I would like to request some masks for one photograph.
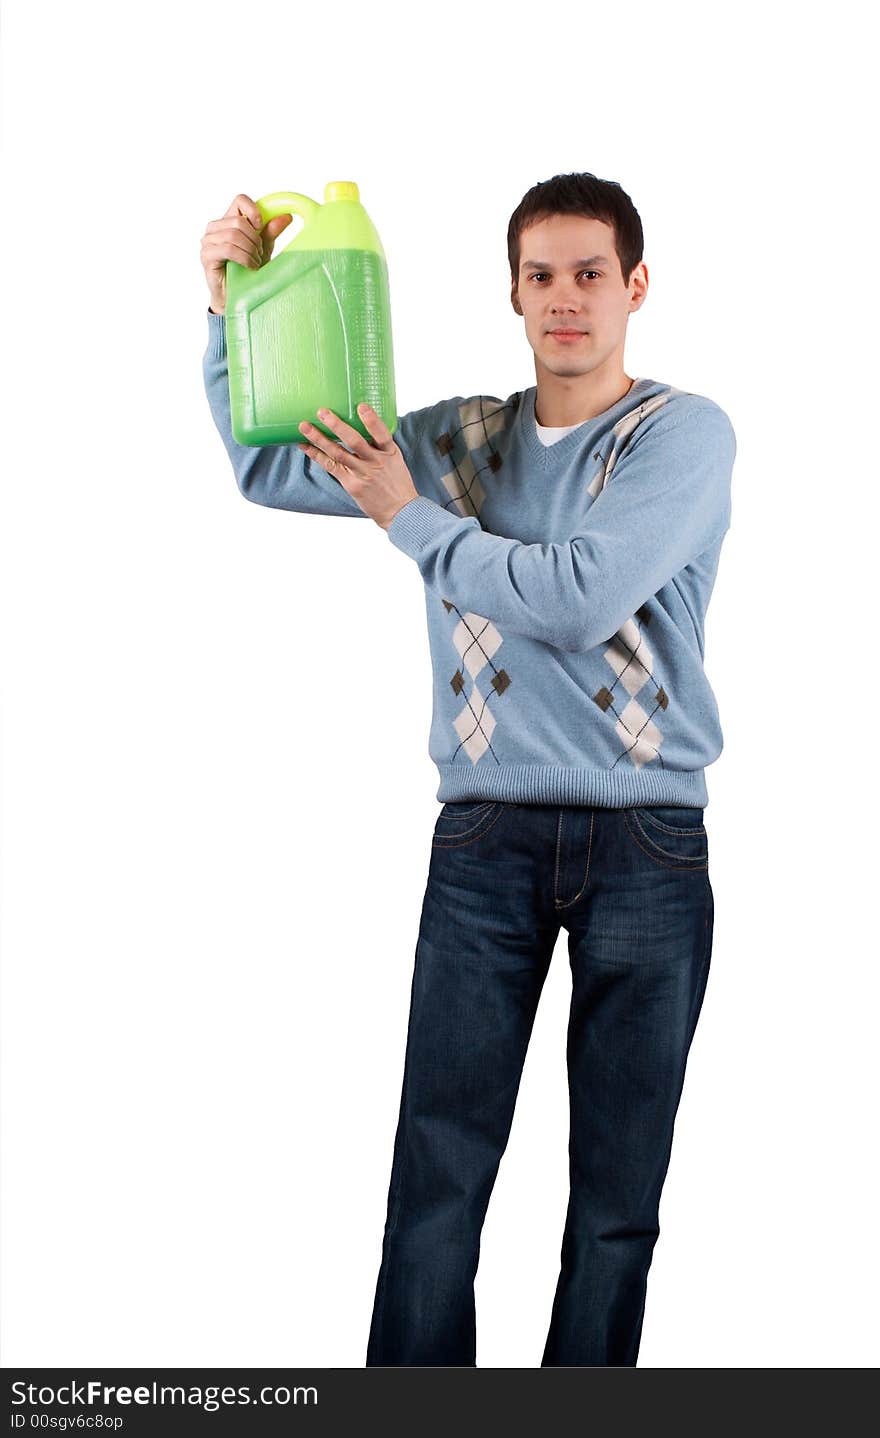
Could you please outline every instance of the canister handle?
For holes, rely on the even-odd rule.
[[[304,222],[303,228],[310,223],[321,207],[317,202],[302,193],[278,191],[256,200],[264,225],[271,219],[283,214],[292,214],[301,217]],[[301,228],[286,247],[271,257],[276,258],[298,240],[302,230]]]

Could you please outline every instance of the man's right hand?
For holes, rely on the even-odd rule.
[[[209,222],[201,241],[201,258],[210,294],[210,309],[217,314],[224,314],[226,304],[226,263],[230,259],[250,268],[260,268],[271,256],[275,240],[293,219],[291,214],[276,216],[263,227],[261,214],[255,201],[245,194],[238,194],[223,217]]]

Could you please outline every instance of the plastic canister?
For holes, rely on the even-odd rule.
[[[300,422],[306,419],[329,437],[339,440],[316,416],[318,407],[328,408],[369,440],[370,436],[357,412],[357,404],[368,403],[393,433],[397,426],[389,284],[386,258],[379,236],[360,200],[358,186],[349,180],[327,183],[323,205],[298,192],[278,191],[256,201],[264,223],[288,212],[305,222],[290,243],[256,271],[231,260],[227,262],[225,319],[232,432],[238,443],[252,446],[303,441]]]

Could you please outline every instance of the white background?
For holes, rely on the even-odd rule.
[[[732,516],[707,625],[706,671],[718,699],[726,747],[707,772],[715,937],[709,986],[690,1061],[663,1198],[639,1363],[644,1367],[854,1367],[874,1364],[875,1246],[876,824],[876,289],[869,58],[855,5],[446,6],[404,15],[383,4],[317,6],[18,4],[3,12],[2,962],[3,1364],[363,1366],[385,1215],[413,961],[439,783],[427,751],[431,685],[421,575],[376,525],[260,509],[240,495],[201,386],[209,301],[199,257],[201,234],[236,195],[295,189],[321,200],[328,179],[355,179],[389,257],[399,413],[456,393],[505,394],[534,382],[533,356],[509,300],[506,223],[527,188],[559,172],[585,169],[623,184],[644,221],[650,294],[629,325],[626,368],[715,398],[737,430]],[[477,1291],[479,1367],[537,1367],[548,1325],[567,1197],[565,1037],[570,981],[563,930],[540,1006],[514,1121],[484,1228]]]

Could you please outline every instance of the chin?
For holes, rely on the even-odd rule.
[[[545,366],[550,372],[560,377],[578,377],[592,371],[593,364],[582,362],[578,363],[572,362],[568,364],[558,362],[555,364]]]

